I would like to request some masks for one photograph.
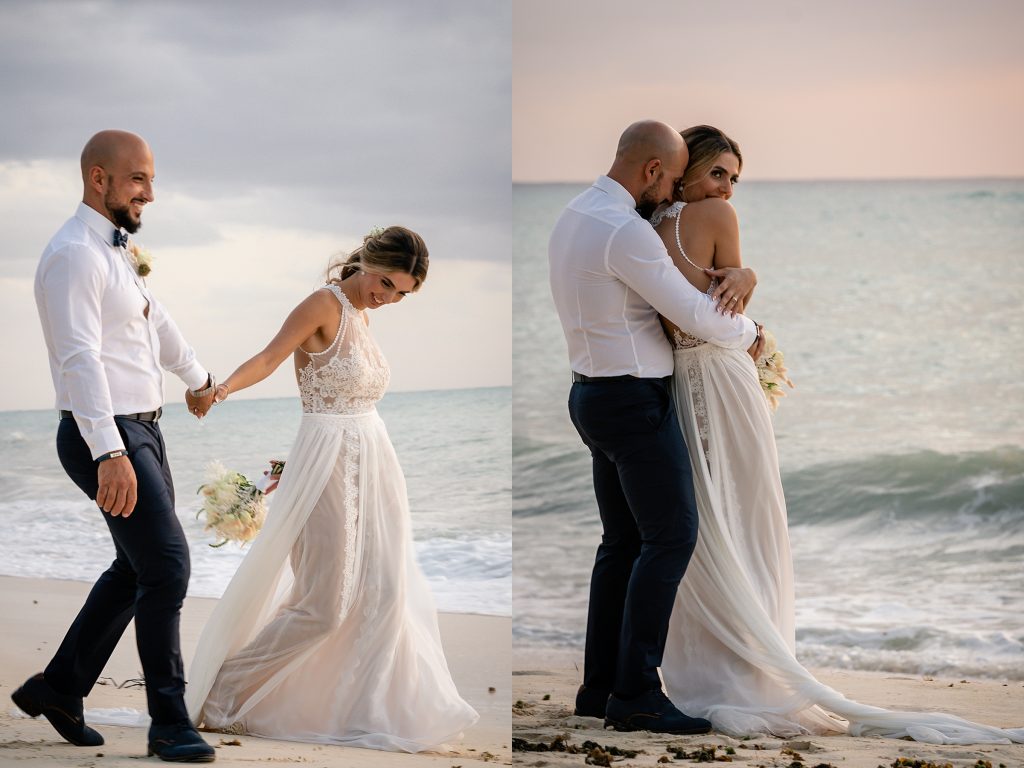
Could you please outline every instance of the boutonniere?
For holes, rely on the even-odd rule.
[[[152,270],[153,257],[149,250],[144,248],[131,241],[128,250],[133,264],[139,277],[146,277]]]

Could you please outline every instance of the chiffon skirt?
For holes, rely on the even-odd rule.
[[[414,557],[404,477],[382,421],[373,411],[358,415],[305,414],[265,524],[203,630],[190,672],[186,698],[190,715],[196,724],[274,738],[413,752],[441,747],[475,722],[478,714],[459,696],[444,658],[432,596]]]
[[[676,350],[673,394],[681,427],[690,455],[700,520],[698,542],[676,597],[662,669],[666,689],[673,702],[688,714],[710,718],[716,730],[739,737],[765,732],[785,737],[809,733],[847,732],[853,735],[875,735],[949,744],[1024,742],[1024,729],[1002,729],[976,724],[948,714],[892,711],[854,702],[814,678],[795,658],[794,587],[787,519],[771,417],[752,359],[743,351],[706,345]]]

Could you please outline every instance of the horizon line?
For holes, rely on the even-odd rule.
[[[394,395],[439,393],[444,392],[497,389],[512,389],[512,384],[498,384],[470,387],[435,387],[423,389],[402,389],[390,390],[383,396]],[[301,396],[297,393],[293,395],[287,395],[263,397],[239,397],[233,402],[249,402],[269,400],[299,400]],[[48,407],[44,408],[0,408],[0,415],[11,413],[31,413],[47,411],[57,412],[56,407]],[[184,405],[184,401],[176,400],[172,401],[168,400],[160,407],[165,408],[177,405]]]
[[[1024,175],[1008,175],[1004,176],[990,175],[981,176],[903,176],[881,177],[844,177],[840,176],[828,177],[774,178],[770,177],[756,178],[745,178],[741,180],[741,184],[772,183],[840,182],[952,181],[1024,181]],[[592,184],[595,177],[588,179],[541,180],[521,180],[513,179],[511,184],[524,186]]]

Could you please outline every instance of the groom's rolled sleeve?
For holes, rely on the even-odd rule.
[[[124,449],[124,444],[114,420],[109,384],[101,360],[103,331],[101,319],[102,299],[106,284],[106,266],[94,251],[86,247],[70,245],[52,255],[43,278],[43,288],[46,300],[45,307],[58,372],[70,400],[71,410],[81,433],[94,459],[108,452]]]
[[[159,342],[161,367],[180,378],[190,390],[198,390],[205,387],[208,375],[207,370],[197,362],[194,350],[188,344],[171,316],[159,301],[151,297],[151,310],[154,326]]]
[[[711,298],[690,284],[673,263],[660,239],[646,221],[637,219],[621,227],[610,240],[606,254],[606,268],[679,328],[696,337],[721,347],[748,349],[757,337],[756,323],[743,315],[729,316],[718,312]]]

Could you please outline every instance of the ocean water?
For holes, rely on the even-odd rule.
[[[810,666],[1024,680],[1024,356],[1016,350],[1024,337],[1024,181],[1020,180],[742,183],[732,200],[740,217],[744,261],[758,271],[759,283],[748,313],[775,333],[797,387],[782,402],[774,419],[795,560],[798,657]],[[546,240],[565,202],[587,185],[519,185],[514,188],[515,243],[513,435],[514,643],[521,648],[582,649],[590,569],[600,532],[586,451],[568,420],[565,402],[570,386],[565,345],[547,286]]]
[[[387,394],[378,406],[406,475],[417,556],[442,611],[510,615],[512,567],[510,520],[510,389],[488,388]],[[68,480],[57,460],[54,444],[57,417],[54,411],[0,412],[0,514],[5,534],[0,540],[0,574],[93,581],[113,559],[113,545],[95,506]],[[286,458],[302,414],[298,398],[225,401],[200,423],[186,413],[183,405],[169,405],[161,421],[175,482],[177,512],[191,543],[192,573],[189,594],[219,598],[247,550],[234,544],[211,549],[212,538],[196,518],[200,500],[196,493],[211,459],[254,478],[259,476],[270,458]]]

